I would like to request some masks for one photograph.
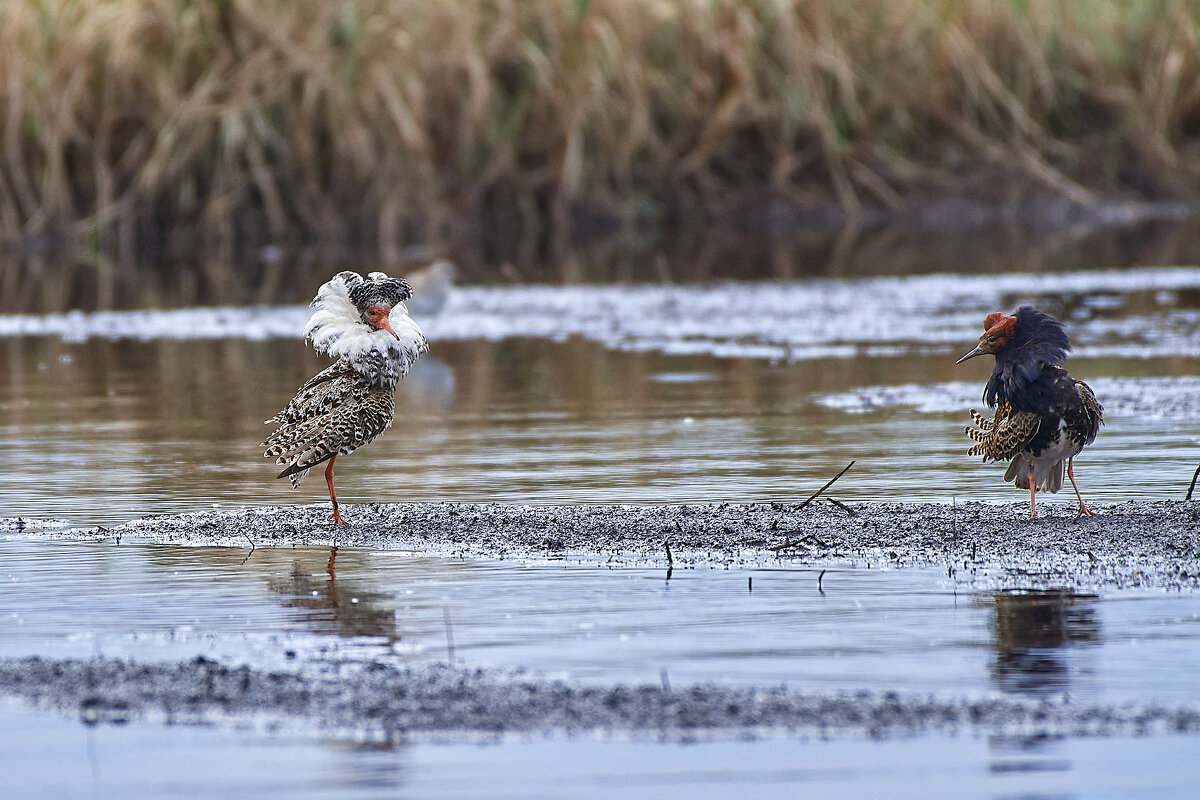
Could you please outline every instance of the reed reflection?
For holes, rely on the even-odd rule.
[[[686,225],[666,236],[629,231],[562,242],[551,248],[531,237],[512,242],[467,238],[385,254],[374,249],[289,247],[273,244],[196,257],[191,247],[142,259],[100,260],[71,252],[22,254],[0,259],[0,313],[55,313],[72,309],[95,310],[230,305],[304,304],[329,276],[354,263],[376,265],[390,274],[414,273],[439,254],[454,261],[461,284],[485,284],[511,281],[558,284],[650,282],[698,283],[719,280],[769,280],[960,272],[969,264],[978,274],[1117,268],[1146,264],[1191,264],[1200,259],[1200,233],[1191,220],[1157,219],[1127,225],[1075,224],[1060,226],[969,223],[963,226],[897,224],[878,226],[784,226],[770,237],[750,233],[740,226]]]

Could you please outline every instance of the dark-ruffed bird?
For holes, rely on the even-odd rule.
[[[1055,493],[1062,487],[1064,467],[1078,498],[1080,515],[1092,515],[1080,493],[1073,474],[1073,457],[1094,441],[1103,418],[1103,409],[1088,384],[1075,379],[1060,365],[1071,348],[1063,325],[1056,318],[1025,305],[1011,316],[996,311],[986,315],[983,334],[974,350],[959,358],[956,364],[987,353],[995,356],[995,365],[984,391],[983,400],[996,410],[993,420],[987,420],[972,408],[971,415],[978,428],[966,428],[967,435],[978,443],[967,451],[988,461],[1012,459],[1003,479],[1030,491],[1031,518],[1036,518],[1036,490]]]
[[[336,362],[301,386],[287,407],[265,422],[279,426],[263,442],[264,456],[286,467],[277,477],[287,476],[295,489],[313,466],[329,461],[325,473],[336,524],[346,524],[339,511],[334,485],[334,463],[338,455],[347,455],[374,440],[393,423],[396,385],[419,356],[427,351],[427,343],[418,326],[408,315],[403,301],[412,295],[407,282],[376,271],[366,277],[346,270],[323,285],[312,303],[314,310],[303,332],[317,352],[336,357]]]

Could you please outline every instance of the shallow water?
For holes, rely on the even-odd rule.
[[[985,311],[1031,299],[1066,318],[1078,353],[1067,363],[1075,375],[1089,381],[1108,410],[1101,436],[1076,462],[1082,489],[1094,501],[1183,496],[1200,451],[1200,268],[979,277],[945,275],[802,283],[651,287],[463,289],[437,317],[423,320],[433,348],[402,385],[396,426],[380,440],[338,464],[338,485],[343,502],[438,500],[543,503],[706,501],[803,498],[852,459],[857,465],[836,487],[844,500],[1019,501],[1021,493],[1001,483],[1002,466],[980,464],[965,455],[967,410],[978,403],[988,368],[983,358],[955,367],[954,359],[973,345]],[[7,469],[0,471],[0,502],[8,515],[64,518],[76,524],[107,524],[149,514],[241,505],[320,501],[326,494],[319,478],[293,493],[260,457],[263,424],[323,362],[298,340],[306,309],[292,307],[0,317],[0,353],[8,378],[0,387],[0,429]]]
[[[969,460],[962,431],[989,370],[983,360],[953,364],[975,342],[984,313],[1030,301],[1066,319],[1076,350],[1069,369],[1092,384],[1107,410],[1106,426],[1075,465],[1083,490],[1092,501],[1183,496],[1200,452],[1200,268],[1036,275],[944,276],[669,286],[468,288],[457,293],[439,316],[421,320],[433,347],[401,387],[396,425],[384,438],[338,464],[339,495],[352,522],[355,502],[441,500],[553,503],[801,499],[853,459],[857,464],[830,492],[840,500],[1021,501],[1022,494],[1000,483],[1001,467]],[[900,690],[914,693],[1052,695],[1106,702],[1194,703],[1200,606],[1189,594],[981,593],[932,571],[861,571],[830,566],[819,586],[813,569],[662,570],[434,559],[407,553],[342,550],[331,573],[328,550],[189,548],[17,540],[0,541],[0,657],[125,657],[148,661],[205,656],[274,669],[317,669],[343,659],[422,660],[531,669],[581,682],[779,684],[806,691]],[[261,732],[128,726],[91,729],[10,709],[0,711],[0,766],[21,764],[17,794],[56,796],[545,796],[657,796],[668,786],[701,797],[795,789],[830,796],[958,796],[1063,797],[1186,796],[1195,782],[1194,738],[1096,741],[924,737],[915,741],[725,742],[690,745],[587,741],[404,745],[390,750],[267,736]],[[292,492],[259,455],[263,424],[323,363],[298,338],[307,311],[292,307],[0,317],[0,448],[0,513],[100,526],[157,513],[323,500],[319,476]]]
[[[133,726],[88,728],[77,723],[29,716],[0,708],[0,768],[6,772],[6,787],[17,796],[35,798],[211,797],[216,798],[448,798],[659,798],[668,793],[697,798],[724,798],[734,794],[859,798],[863,797],[980,798],[1192,798],[1199,775],[1193,737],[1062,739],[1055,737],[921,738],[896,741],[843,740],[798,742],[791,740],[720,741],[686,744],[617,740],[508,742],[504,744],[430,743],[366,746],[350,741],[312,742],[287,740],[248,731]]]
[[[887,571],[828,568],[821,582],[813,569],[694,570],[608,569],[559,563],[524,564],[428,558],[418,554],[341,549],[331,571],[328,548],[244,550],[8,539],[0,543],[0,657],[124,658],[148,662],[204,657],[279,670],[322,670],[348,662],[453,661],[464,666],[517,666],[583,683],[781,685],[808,692],[870,690],[956,697],[995,693],[1101,703],[1199,703],[1200,686],[1188,679],[1200,648],[1200,599],[1187,595],[1121,592],[1100,597],[1062,592],[977,592],[932,570]],[[834,797],[906,795],[928,797],[1017,796],[1182,797],[1200,774],[1194,758],[1195,737],[1095,740],[1010,736],[797,742],[786,737],[684,744],[653,741],[522,739],[480,745],[457,740],[369,746],[336,737],[320,742],[288,732],[271,734],[253,722],[235,730],[152,725],[96,726],[36,716],[12,702],[0,704],[0,765],[15,796],[78,797],[176,796],[411,797],[657,796],[666,787],[705,798],[792,788]]]
[[[961,697],[997,691],[1035,695],[1064,693],[1081,702],[1200,703],[1200,683],[1184,680],[1200,653],[1200,597],[1158,593],[1117,593],[1101,597],[1063,592],[980,592],[935,570],[870,570],[829,567],[821,580],[817,569],[695,569],[603,568],[562,563],[514,563],[431,558],[418,554],[341,549],[331,568],[328,548],[205,548],[11,539],[0,544],[0,657],[111,658],[158,661],[204,657],[270,669],[311,668],[343,659],[392,662],[447,661],[472,666],[525,667],[540,673],[596,684],[716,683],[752,686],[783,685],[807,691],[839,691],[849,688]]]

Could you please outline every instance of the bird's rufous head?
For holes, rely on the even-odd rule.
[[[381,330],[385,330],[398,340],[399,336],[392,327],[390,323],[390,316],[391,306],[384,304],[375,304],[368,307],[363,313],[363,317],[365,321],[372,329]]]
[[[989,313],[984,320],[984,332],[975,348],[957,360],[955,364],[960,364],[965,361],[980,355],[993,354],[1008,343],[1011,339],[1014,333],[1017,320],[1016,316],[1010,316],[997,311]]]

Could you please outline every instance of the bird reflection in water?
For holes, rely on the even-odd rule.
[[[995,611],[994,626],[996,657],[992,669],[992,682],[1003,692],[1041,696],[1068,692],[1073,674],[1079,674],[1078,659],[1070,653],[1078,645],[1099,644],[1101,637],[1097,596],[1074,593],[1065,589],[1013,590],[996,592],[991,598]],[[998,774],[1040,772],[1070,772],[1073,763],[1066,756],[1063,735],[996,734],[988,737],[990,772]]]
[[[337,577],[337,561],[341,559],[361,557],[352,551],[340,554],[336,545],[327,551],[315,549],[296,553],[289,574],[268,579],[268,588],[282,596],[283,607],[307,610],[306,618],[321,632],[346,637],[380,637],[391,643],[399,638],[396,629],[395,610],[379,607],[385,597],[353,582],[339,581]]]
[[[1064,589],[1003,591],[993,594],[996,658],[992,671],[993,683],[1003,691],[1040,695],[1068,691],[1072,672],[1072,660],[1068,647],[1100,642],[1097,596],[1078,594]]]

